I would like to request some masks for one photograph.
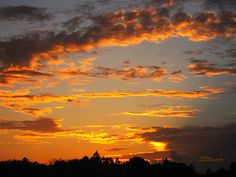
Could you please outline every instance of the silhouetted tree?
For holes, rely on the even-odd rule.
[[[21,160],[9,160],[0,162],[0,177],[66,177],[236,177],[236,162],[232,163],[228,171],[223,168],[219,169],[214,172],[212,170],[208,169],[205,174],[200,174],[195,172],[193,164],[189,166],[182,163],[178,163],[167,160],[169,159],[164,159],[161,163],[151,164],[147,161],[142,158],[138,157],[134,157],[123,163],[117,158],[114,160],[108,157],[101,157],[99,153],[96,151],[91,158],[86,156],[81,159],[63,160],[60,159],[52,161],[47,165],[36,162],[32,162],[25,157]]]

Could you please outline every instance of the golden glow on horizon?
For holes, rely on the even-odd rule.
[[[167,147],[167,143],[161,142],[150,142],[150,143],[154,148],[156,151],[168,151]]]

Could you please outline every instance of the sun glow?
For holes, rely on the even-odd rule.
[[[167,143],[163,142],[150,142],[150,143],[154,148],[156,151],[168,151],[167,147]]]

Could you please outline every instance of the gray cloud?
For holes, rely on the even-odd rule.
[[[0,41],[0,61],[2,65],[7,67],[12,66],[26,66],[31,64],[37,54],[38,59],[43,59],[61,54],[65,52],[78,51],[91,49],[99,47],[126,45],[134,44],[146,40],[164,40],[178,35],[188,37],[192,40],[196,41],[203,40],[207,40],[219,37],[228,38],[234,38],[235,34],[235,14],[231,12],[226,12],[218,14],[210,12],[201,13],[191,16],[183,12],[174,14],[173,17],[168,18],[162,13],[160,13],[161,9],[156,10],[149,8],[139,10],[131,10],[114,12],[98,15],[94,17],[89,17],[93,24],[84,29],[78,29],[73,32],[67,32],[76,29],[76,25],[80,25],[80,18],[73,18],[63,24],[69,27],[66,31],[56,32],[39,32],[27,34],[20,36],[13,37],[7,40]],[[52,52],[58,47],[60,47],[60,51]],[[42,55],[46,52],[49,55]],[[185,31],[190,31],[190,33],[185,33]],[[73,46],[73,50],[69,47]]]
[[[29,6],[7,6],[5,7],[0,7],[0,20],[21,20],[38,21],[48,20],[52,17],[51,16],[50,14],[46,12],[46,8],[33,7]]]
[[[78,29],[82,23],[84,23],[85,20],[89,20],[85,18],[87,17],[81,16],[77,16],[75,17],[74,17],[66,21],[62,24],[63,27],[68,29],[70,31],[75,31],[77,29],[78,31]]]
[[[61,129],[59,124],[56,120],[49,118],[38,118],[40,119],[32,120],[17,121],[5,120],[0,120],[0,129],[11,130],[18,130],[29,131],[45,133],[51,133],[64,131]]]
[[[183,52],[185,53],[183,54],[192,55],[199,55],[203,54],[203,51],[199,50],[188,50]]]
[[[157,130],[153,132],[149,132],[138,134],[146,141],[166,142],[170,151],[172,152],[171,156],[174,160],[179,161],[184,161],[190,163],[194,163],[192,162],[198,163],[204,157],[208,157],[209,163],[211,159],[213,163],[214,162],[219,162],[219,159],[222,159],[223,163],[228,164],[236,158],[236,143],[235,139],[236,133],[236,124],[230,124],[230,125],[215,127],[207,127],[191,126],[179,128],[171,127],[153,127]],[[218,159],[218,161],[214,160],[212,159]]]
[[[232,10],[236,10],[236,1],[234,0],[204,0],[204,4],[206,8],[216,8],[220,10],[230,9]]]
[[[229,57],[236,58],[236,48],[231,48],[233,49],[229,49],[225,52],[225,56]]]

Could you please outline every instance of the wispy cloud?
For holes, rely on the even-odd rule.
[[[160,81],[163,77],[167,75],[168,73],[166,69],[158,66],[145,66],[127,67],[123,67],[120,69],[111,68],[107,67],[103,67],[99,66],[94,69],[96,70],[88,72],[88,70],[92,69],[91,66],[87,66],[86,67],[84,63],[78,69],[74,67],[75,70],[71,69],[73,68],[63,69],[59,70],[59,74],[60,76],[65,78],[70,77],[80,77],[99,78],[120,79],[124,80],[139,79],[151,79],[155,81]]]
[[[74,95],[70,95],[66,96],[60,95],[46,94],[32,95],[30,90],[26,89],[21,90],[12,91],[6,90],[0,90],[0,106],[6,107],[11,109],[17,112],[19,112],[39,117],[50,113],[54,110],[61,109],[63,108],[63,103],[75,103],[78,105],[82,105],[87,104],[87,101],[78,98],[76,94]],[[57,105],[51,105],[43,106],[43,104],[47,104],[50,103],[54,103]]]
[[[193,91],[173,90],[151,90],[151,89],[143,91],[137,92],[128,92],[116,91],[110,92],[92,93],[88,93],[80,94],[79,97],[86,98],[115,98],[134,97],[146,97],[150,96],[155,97],[170,97],[174,98],[174,97],[194,99],[201,98],[207,98],[212,95],[216,94],[220,94],[224,93],[224,89],[218,88],[213,88],[206,86],[204,87],[203,87],[199,90]]]
[[[132,116],[151,117],[168,117],[185,118],[190,118],[196,116],[200,111],[201,110],[194,109],[178,108],[174,108],[170,107],[170,108],[155,110],[147,110],[143,112],[126,112],[122,113],[125,115]]]
[[[71,104],[69,103],[80,105],[88,105],[90,99],[103,99],[116,98],[139,97],[157,97],[180,98],[195,99],[208,98],[211,96],[224,93],[224,90],[220,88],[213,88],[206,86],[198,90],[194,91],[172,90],[147,90],[136,92],[129,92],[117,91],[105,92],[83,93],[80,92],[78,93],[66,95],[57,95],[49,93],[45,94],[31,94],[31,91],[27,89],[23,90],[10,91],[4,90],[0,90],[0,106],[6,107],[18,112],[24,113],[35,116],[42,116],[51,113],[53,110],[62,109],[64,104]],[[154,116],[163,115],[168,113],[167,108],[166,110],[155,111],[155,110],[149,111],[145,113],[135,113],[138,114],[146,115],[148,114]],[[168,110],[175,114],[179,116],[182,114],[182,118],[184,116],[190,115],[191,111],[188,112],[187,110],[183,112],[175,110]],[[197,111],[192,112],[192,114],[195,115]],[[48,103],[55,104],[49,106]],[[42,106],[47,104],[47,106]]]
[[[173,71],[168,77],[169,80],[175,82],[180,82],[187,78],[188,77],[184,75],[182,71],[183,70],[175,70],[177,71]]]
[[[201,60],[197,59],[193,59],[188,67],[189,71],[196,74],[197,75],[208,76],[225,75],[230,75],[235,76],[236,74],[236,63],[235,61],[224,65],[222,64],[209,63],[208,61],[203,59]]]
[[[0,120],[0,129],[3,130],[14,131],[18,132],[18,134],[13,136],[17,139],[25,142],[32,143],[50,143],[50,139],[57,138],[74,138],[79,140],[82,141],[82,140],[97,144],[111,144],[118,141],[122,141],[122,138],[117,135],[112,135],[106,132],[98,131],[100,132],[92,131],[87,131],[75,129],[66,129],[62,128],[62,122],[63,121],[54,119],[48,118],[37,118],[39,119],[32,120],[16,121],[4,120]]]

